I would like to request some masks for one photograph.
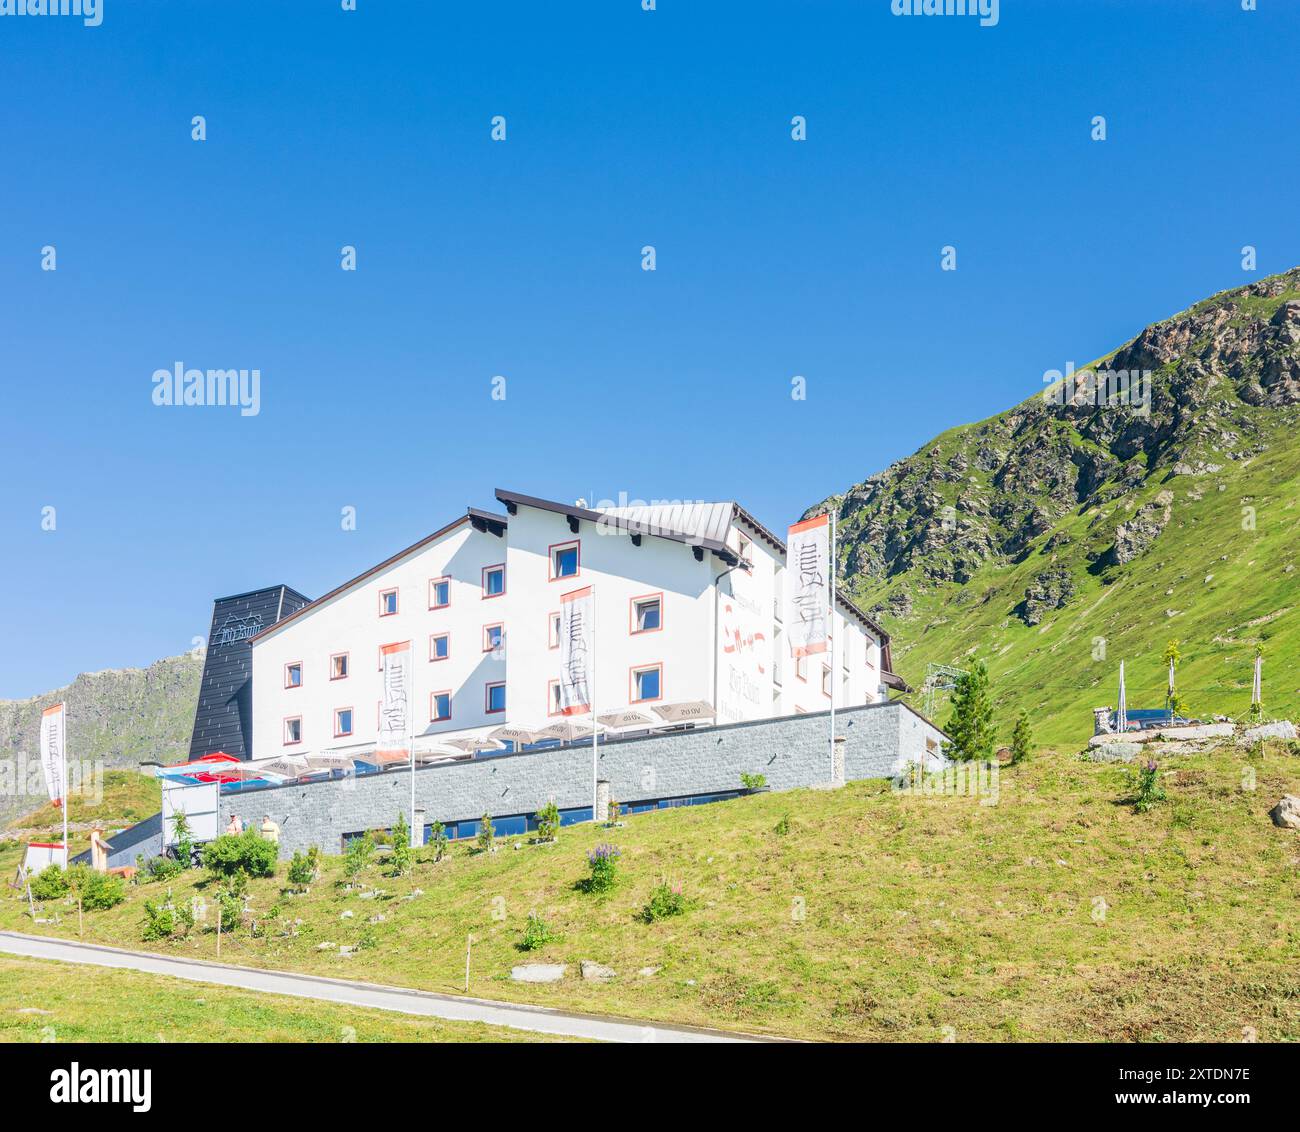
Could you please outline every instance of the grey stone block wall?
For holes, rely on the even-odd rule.
[[[600,744],[597,777],[610,782],[611,797],[622,803],[739,789],[741,772],[763,773],[774,790],[827,784],[832,779],[827,714],[822,712]],[[494,817],[536,812],[552,800],[562,809],[592,806],[592,750],[582,746],[424,767],[416,769],[416,806],[425,810],[426,822],[475,819],[487,811]],[[400,770],[367,776],[221,795],[222,826],[233,812],[254,826],[268,813],[281,827],[280,854],[284,858],[315,843],[326,853],[340,853],[343,834],[390,826],[410,805],[410,771]],[[843,709],[836,713],[836,733],[844,738],[846,779],[891,777],[926,754],[928,740],[937,746],[945,736],[905,704],[894,702]]]

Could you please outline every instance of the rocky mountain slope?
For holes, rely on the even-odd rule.
[[[37,759],[40,715],[44,708],[63,699],[69,706],[69,750],[73,759],[103,761],[105,768],[130,767],[145,761],[175,762],[187,756],[203,658],[188,653],[158,661],[145,669],[130,668],[81,674],[68,686],[23,701],[0,701],[0,760]],[[0,792],[0,824],[43,803],[46,798]]]
[[[976,655],[989,662],[1001,707],[1034,711],[1042,739],[1069,743],[1091,734],[1091,707],[1114,703],[1118,661],[1128,660],[1130,706],[1163,706],[1162,650],[1171,637],[1182,641],[1182,686],[1193,712],[1237,714],[1247,710],[1255,645],[1265,649],[1265,709],[1280,715],[1300,709],[1299,577],[1300,447],[1293,434],[1300,417],[1300,268],[1215,296],[1151,327],[1088,369],[1128,372],[1098,399],[1084,381],[1061,383],[986,421],[951,429],[903,461],[808,510],[809,516],[831,508],[839,514],[839,569],[847,590],[895,634],[894,665],[919,689],[929,661],[957,665]],[[1149,399],[1135,395],[1143,372],[1149,373]]]

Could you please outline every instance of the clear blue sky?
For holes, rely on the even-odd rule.
[[[363,0],[349,13],[334,0],[107,0],[99,29],[61,18],[0,18],[0,401],[0,697],[26,697],[96,668],[148,664],[207,632],[212,597],[284,581],[313,597],[507,487],[549,497],[738,498],[773,527],[901,457],[947,427],[995,413],[1038,390],[1045,370],[1086,361],[1205,294],[1244,283],[1240,247],[1259,247],[1259,276],[1300,263],[1300,119],[1292,97],[1300,48],[1300,3],[1266,0],[1251,14],[1236,0],[1003,0],[997,28],[958,18],[892,17],[888,0],[801,2],[663,0],[648,14],[636,0],[451,4]],[[174,365],[260,368],[262,413],[153,406],[152,373]],[[358,247],[359,271],[339,270],[342,245]],[[958,247],[958,272],[938,270],[945,244]],[[1109,141],[1089,140],[1094,114],[1108,117]],[[489,140],[494,114],[508,117],[508,142]],[[641,245],[657,246],[658,271],[640,270]],[[39,270],[43,245],[57,246],[57,272]],[[794,374],[808,377],[808,401],[789,399]],[[794,114],[807,116],[808,141],[789,139]],[[190,140],[193,115],[207,116],[208,141]],[[344,505],[357,507],[358,530],[339,529]],[[506,402],[489,399],[496,374],[508,377]],[[57,531],[40,530],[44,506],[57,507]]]

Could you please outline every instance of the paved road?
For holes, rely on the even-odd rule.
[[[615,1042],[728,1043],[760,1040],[743,1034],[639,1024],[634,1021],[560,1012],[548,1008],[440,994],[363,982],[168,957],[98,945],[11,932],[0,932],[0,952],[30,957],[128,969],[232,987],[460,1021],[471,1021],[544,1033]]]

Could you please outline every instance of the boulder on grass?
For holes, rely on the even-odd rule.
[[[1270,817],[1276,826],[1289,829],[1300,829],[1300,797],[1293,795],[1285,795],[1270,812]]]
[[[549,964],[535,963],[511,967],[511,980],[529,983],[550,983],[560,981],[564,976],[567,970],[567,964]]]
[[[1297,732],[1294,724],[1289,721],[1282,720],[1254,727],[1247,730],[1241,735],[1241,741],[1246,744],[1251,744],[1268,739],[1274,739],[1286,741],[1294,741],[1297,737]]]
[[[581,977],[585,980],[607,981],[616,977],[616,973],[612,968],[587,960],[581,960]]]

